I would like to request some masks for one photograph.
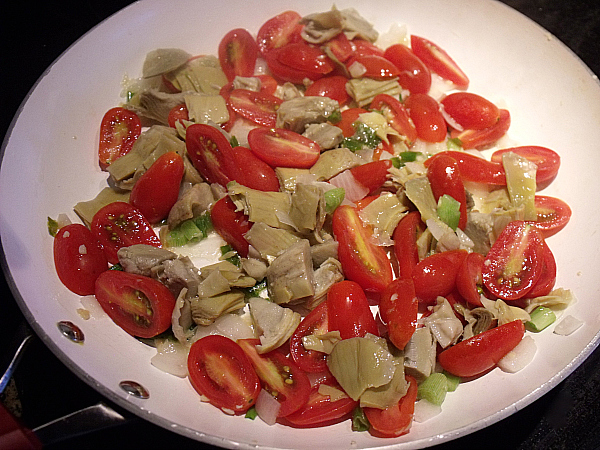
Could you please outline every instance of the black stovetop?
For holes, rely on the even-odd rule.
[[[28,92],[49,65],[77,39],[95,25],[130,2],[126,0],[83,0],[62,2],[39,2],[35,5],[11,3],[11,8],[4,8],[0,18],[3,47],[2,54],[1,112],[2,120],[0,131],[5,134],[16,111]],[[600,349],[597,349],[583,364],[553,390],[522,410],[491,426],[467,436],[436,447],[440,449],[511,448],[528,449],[600,449]],[[27,350],[14,378],[22,408],[22,421],[32,428],[80,408],[102,401],[111,403],[74,375],[38,340],[34,340]],[[526,15],[555,35],[576,53],[596,74],[600,74],[600,2],[596,0],[504,0],[505,3]],[[110,405],[130,419],[123,425],[73,438],[48,448],[128,448],[134,445],[140,448],[212,448],[168,431],[122,411],[116,405]],[[23,317],[6,284],[4,277],[0,275],[0,342],[4,342],[14,334]]]

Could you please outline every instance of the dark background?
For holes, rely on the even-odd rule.
[[[78,38],[98,23],[131,2],[123,0],[88,0],[60,2],[38,2],[34,7],[28,2],[6,4],[0,14],[1,54],[0,112],[1,116],[0,135],[5,136],[12,119],[28,92],[49,65]],[[436,447],[441,450],[486,448],[491,449],[600,449],[600,350],[596,350],[576,371],[553,390],[529,406],[498,423],[478,432]],[[39,340],[34,340],[28,349],[14,378],[21,407],[22,421],[32,428],[75,410],[103,400],[101,396],[66,369]],[[556,36],[574,51],[596,74],[600,74],[600,1],[593,0],[504,0],[507,4],[531,18]],[[72,438],[47,448],[79,448],[83,449],[136,447],[149,449],[162,448],[212,448],[167,431],[131,415],[112,405],[129,419],[126,424]],[[0,276],[0,342],[4,343],[15,334],[22,317],[3,276]]]

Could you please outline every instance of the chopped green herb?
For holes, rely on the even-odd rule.
[[[352,430],[361,432],[370,430],[370,424],[363,410],[359,405],[353,410],[352,417]]]
[[[343,200],[345,196],[345,192],[344,188],[339,187],[330,190],[324,193],[325,204],[326,206],[326,212],[331,215],[335,209],[340,205]]]
[[[445,194],[438,199],[437,213],[439,218],[451,228],[455,231],[458,226],[460,218],[460,203],[452,197],[446,194]]]
[[[422,154],[421,152],[409,151],[400,152],[398,156],[391,158],[392,163],[395,168],[400,168],[404,166],[408,162],[412,162],[416,161],[417,157]]]
[[[254,286],[244,289],[245,297],[248,298],[252,298],[259,297],[261,293],[267,289],[267,282],[266,278],[262,280],[257,282]]]
[[[120,265],[122,264],[117,263],[117,264],[112,265],[109,270],[122,271],[124,271],[124,268]]]
[[[254,420],[258,415],[258,414],[254,405],[246,412],[245,417],[246,418],[252,420]]]
[[[376,148],[381,142],[381,140],[373,129],[367,125],[358,121],[354,123],[355,133],[354,137],[361,142],[366,146],[370,148]]]
[[[47,217],[47,225],[49,234],[53,237],[55,237],[59,229],[57,221],[49,217]]]
[[[550,308],[542,306],[538,306],[530,315],[530,321],[526,322],[527,328],[535,332],[541,331],[556,321],[556,316]]]
[[[226,259],[226,260],[240,268],[241,264],[241,258],[229,244],[220,247],[221,255],[223,256],[229,253],[234,252],[234,254]]]
[[[230,143],[232,147],[235,147],[240,146],[239,142],[236,137],[232,135],[230,139]]]
[[[164,239],[165,240],[164,244],[169,247],[179,247],[184,245],[193,240],[201,240],[207,237],[212,228],[212,224],[209,213],[205,212],[199,216],[185,221],[167,233]]]
[[[459,138],[453,138],[447,140],[447,149],[451,151],[458,151],[462,150],[462,143]]]
[[[327,121],[328,121],[332,124],[336,124],[340,122],[342,117],[341,115],[341,111],[338,109],[334,111],[327,117]]]

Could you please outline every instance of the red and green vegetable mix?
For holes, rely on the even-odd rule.
[[[183,372],[201,397],[229,414],[259,415],[265,422],[300,427],[323,426],[351,419],[353,428],[389,438],[408,433],[423,401],[439,405],[461,379],[481,376],[496,366],[514,373],[532,358],[519,345],[554,320],[553,308],[564,308],[572,298],[570,291],[555,287],[557,265],[546,239],[566,226],[572,213],[565,201],[536,194],[556,178],[561,160],[554,150],[537,146],[501,148],[512,121],[509,111],[469,90],[469,78],[447,51],[424,37],[398,32],[382,48],[377,31],[353,9],[334,10],[303,16],[288,10],[266,21],[254,35],[242,28],[227,32],[213,55],[194,56],[180,49],[156,49],[147,54],[141,78],[130,83],[126,102],[106,113],[100,126],[99,167],[108,173],[109,185],[94,199],[76,204],[75,211],[85,224],[55,224],[54,252],[57,274],[67,288],[80,295],[94,295],[109,317],[130,335],[155,339],[158,349],[170,342],[185,362]],[[194,250],[209,238],[222,239],[220,259],[196,267]],[[516,367],[503,358],[512,352]]]

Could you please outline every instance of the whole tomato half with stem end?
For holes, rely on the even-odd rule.
[[[102,308],[111,318],[114,322],[131,335],[143,338],[151,338],[167,330],[171,325],[172,312],[175,306],[176,299],[167,287],[155,279],[127,272],[115,270],[109,270],[104,272],[97,278],[95,288],[95,295]]]
[[[230,31],[223,37],[218,46],[218,56],[221,68],[229,81],[232,81],[236,76],[247,77],[253,76],[259,51],[259,47],[253,37],[246,29],[238,28]]]

